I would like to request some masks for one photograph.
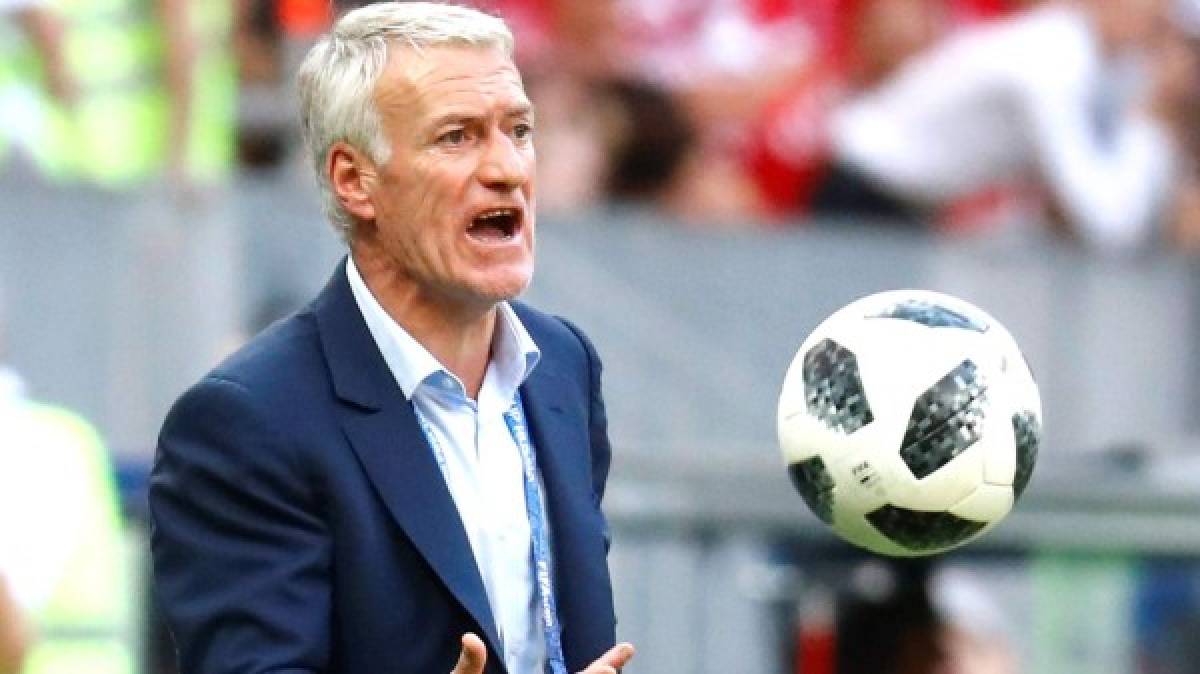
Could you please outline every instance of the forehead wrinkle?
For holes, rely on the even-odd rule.
[[[461,66],[452,59],[445,61],[435,60],[435,55],[448,53],[440,49],[417,52],[410,49],[401,49],[393,53],[375,91],[375,104],[383,118],[384,128],[402,127],[415,131],[430,121],[440,109],[451,111],[437,118],[452,117],[456,108],[470,116],[476,116],[470,104],[479,97],[504,100],[511,97],[515,99],[511,105],[506,105],[503,115],[526,112],[532,116],[532,105],[525,92],[519,72],[508,57],[482,76],[468,66]],[[450,54],[465,51],[458,48],[448,48]]]
[[[504,59],[491,71],[481,76],[473,69],[464,72],[462,64],[452,59],[438,61],[435,57],[456,54],[487,53],[487,49],[465,47],[440,47],[429,50],[415,51],[410,48],[401,48],[391,53],[380,84],[389,79],[417,90],[417,95],[422,97],[447,84],[460,80],[469,81],[492,82],[506,80],[523,91],[523,83],[515,64],[501,52],[495,52]],[[470,91],[475,91],[476,87],[470,87]]]
[[[415,97],[419,103],[424,103],[433,98],[481,97],[498,98],[511,93],[510,86],[514,83],[506,67],[481,77],[471,74],[452,74],[413,83],[416,93]],[[515,92],[519,92],[521,101],[525,98],[523,89],[517,79]]]

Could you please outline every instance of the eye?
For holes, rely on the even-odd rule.
[[[529,139],[533,134],[534,130],[532,124],[523,122],[515,125],[513,131],[514,137],[518,139]]]
[[[459,145],[465,142],[467,138],[465,129],[457,128],[448,131],[440,135],[437,140],[438,143],[444,145]]]

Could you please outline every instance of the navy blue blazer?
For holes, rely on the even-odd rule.
[[[304,310],[266,330],[187,391],[171,409],[161,433],[149,490],[155,590],[178,648],[182,674],[446,674],[455,666],[463,632],[476,632],[488,646],[488,674],[504,672],[495,623],[461,520],[408,401],[395,383],[353,299],[342,263],[318,298]],[[611,459],[597,358],[588,339],[569,323],[514,302],[514,308],[543,354],[521,392],[545,487],[555,563],[557,599],[566,662],[570,671],[580,671],[615,644],[615,622],[607,560],[607,528],[600,504]]]

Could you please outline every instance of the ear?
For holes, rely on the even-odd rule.
[[[377,176],[375,165],[362,153],[345,142],[337,142],[330,148],[327,160],[327,173],[333,194],[345,211],[357,219],[364,221],[372,221],[375,217],[375,209],[371,197]]]

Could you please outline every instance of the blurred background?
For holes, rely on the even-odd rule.
[[[576,320],[602,353],[615,460],[607,498],[620,635],[640,647],[629,673],[1195,674],[1200,667],[1200,265],[1200,3],[1188,0],[482,0],[477,4],[506,18],[517,36],[517,58],[538,113],[540,263],[529,301]],[[307,47],[349,3],[297,0],[0,0],[0,579],[0,626],[6,598],[41,640],[24,672],[171,673],[171,654],[148,588],[144,483],[164,411],[186,386],[259,329],[303,305],[327,279],[344,248],[322,216],[297,133],[291,76]],[[786,368],[804,336],[831,311],[872,291],[916,286],[957,294],[985,308],[1016,334],[1041,385],[1047,428],[1031,486],[1009,519],[978,543],[931,561],[898,563],[860,553],[833,539],[790,487],[775,443],[775,404]],[[7,411],[30,400],[60,415],[31,425]],[[99,646],[75,668],[40,669],[44,662]]]

